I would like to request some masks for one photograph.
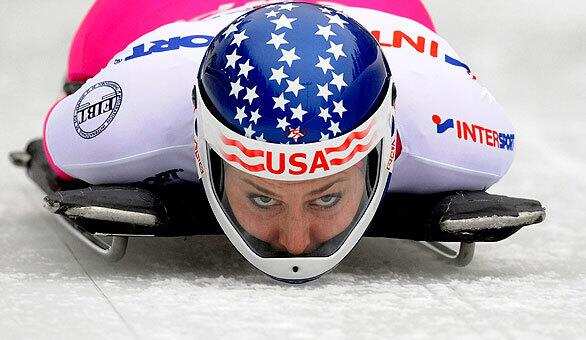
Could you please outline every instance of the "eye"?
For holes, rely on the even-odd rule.
[[[258,206],[263,208],[272,206],[277,204],[277,202],[275,199],[265,196],[255,196],[251,198],[254,204]]]
[[[341,196],[337,194],[333,194],[331,195],[326,195],[319,198],[313,201],[312,203],[320,207],[330,207],[335,205],[340,200]]]

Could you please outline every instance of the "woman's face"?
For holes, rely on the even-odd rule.
[[[350,225],[358,211],[364,192],[364,173],[359,164],[337,174],[323,178],[296,182],[264,179],[245,173],[230,166],[226,169],[225,183],[226,195],[235,218],[248,233],[259,239],[268,243],[277,250],[286,251],[293,255],[297,255],[315,250],[319,245],[341,233]]]

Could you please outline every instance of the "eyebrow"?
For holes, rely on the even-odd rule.
[[[281,195],[278,195],[278,194],[271,191],[270,190],[258,185],[251,181],[245,178],[243,178],[242,181],[243,181],[250,185],[259,191],[265,194],[277,197],[281,197]]]
[[[310,196],[319,194],[327,190],[335,184],[347,180],[346,178],[340,178],[336,180],[323,186],[308,193],[309,194],[306,194]]]

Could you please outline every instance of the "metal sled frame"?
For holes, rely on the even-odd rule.
[[[472,260],[474,255],[475,247],[475,243],[460,242],[459,251],[456,251],[439,242],[432,242],[422,241],[419,243],[426,247],[441,257],[445,260],[454,265],[459,267],[463,267],[469,264]]]
[[[99,237],[80,228],[77,228],[75,222],[71,222],[66,218],[62,216],[56,215],[57,220],[64,226],[67,231],[88,246],[103,258],[111,262],[115,262],[121,260],[124,256],[126,252],[128,241],[128,236],[121,236],[113,235],[111,245],[99,238]]]
[[[74,220],[56,214],[55,217],[65,228],[68,232],[88,246],[103,258],[111,262],[115,262],[121,260],[124,256],[126,252],[128,241],[128,236],[118,235],[112,235],[112,242],[109,244],[97,236],[78,227]],[[14,152],[10,154],[10,159],[13,164],[19,167],[27,167],[32,158],[30,154],[26,152]],[[40,190],[43,194],[47,194],[41,190]]]

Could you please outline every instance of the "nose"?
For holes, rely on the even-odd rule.
[[[310,221],[302,217],[301,213],[297,213],[285,219],[279,230],[279,236],[278,240],[281,246],[285,248],[291,255],[298,255],[303,253],[311,244],[310,225]]]

